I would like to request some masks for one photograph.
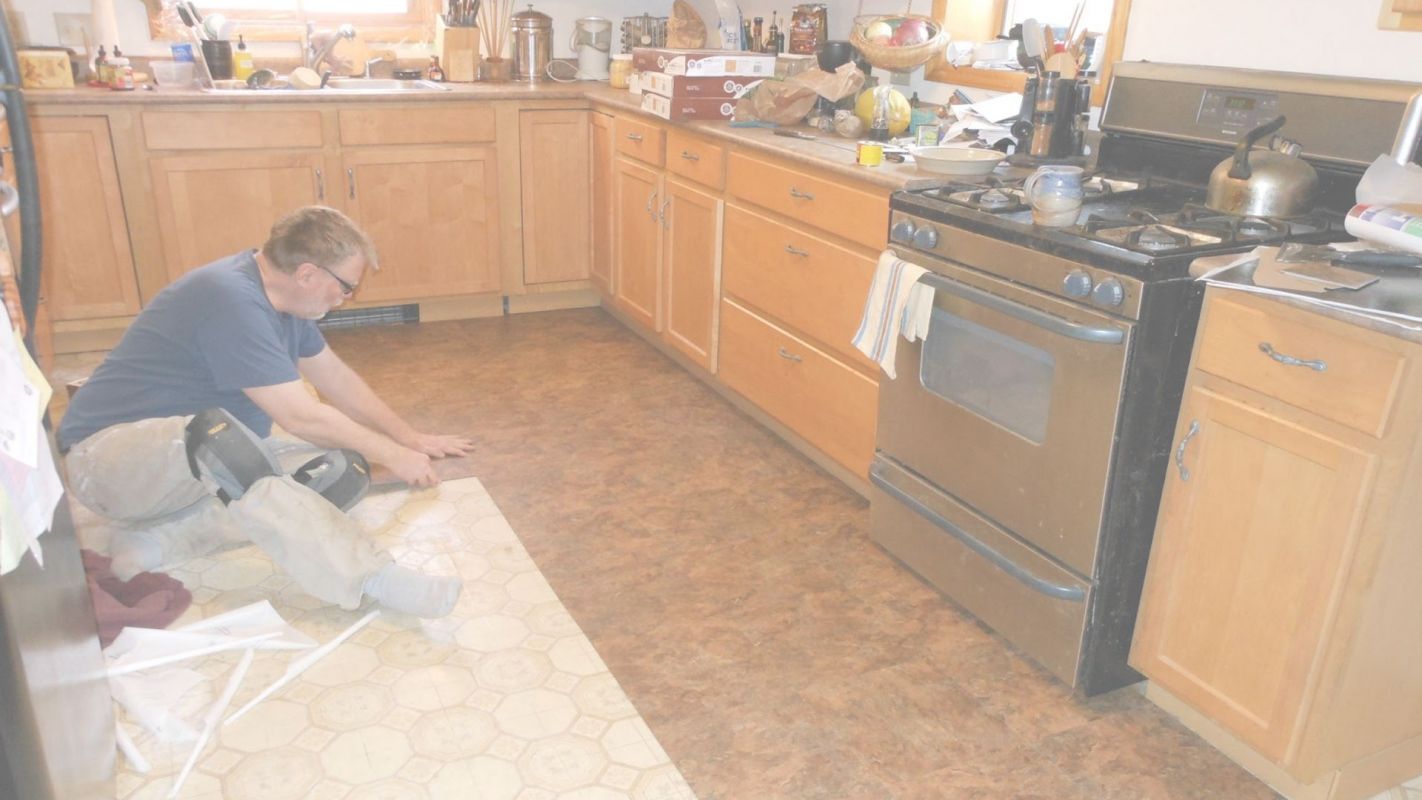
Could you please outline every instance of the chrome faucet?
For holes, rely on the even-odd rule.
[[[341,39],[354,39],[356,35],[356,30],[352,24],[342,24],[318,47],[314,40],[316,29],[315,23],[307,21],[305,31],[305,43],[303,49],[304,65],[314,70],[319,70],[319,66],[328,56]]]
[[[368,79],[372,77],[371,72],[371,67],[376,64],[389,60],[383,56],[376,56],[365,61],[363,77]]]

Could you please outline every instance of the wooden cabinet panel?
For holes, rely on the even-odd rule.
[[[716,320],[718,301],[718,279],[722,202],[719,198],[674,180],[665,179],[664,249],[662,267],[665,278],[665,336],[671,344],[705,369],[714,372]]]
[[[1180,416],[1177,442],[1188,438],[1167,480],[1129,663],[1170,692],[1218,721],[1260,752],[1282,764],[1293,745],[1307,691],[1319,669],[1320,641],[1348,571],[1347,555],[1357,537],[1372,473],[1374,457],[1331,437],[1192,384]]]
[[[677,129],[670,129],[667,134],[667,171],[719,191],[724,187],[724,173],[725,151],[723,147]]]
[[[831,349],[840,357],[876,372],[878,367],[849,343],[857,330],[875,267],[874,260],[731,203],[726,210],[723,292],[766,312]]]
[[[662,189],[662,178],[659,172],[624,158],[617,158],[615,165],[615,202],[616,214],[613,252],[615,297],[618,307],[649,331],[660,331],[661,325],[658,303],[661,294],[659,260],[661,224],[659,215]]]
[[[666,133],[663,127],[651,122],[625,117],[616,117],[614,128],[617,153],[640,160],[654,166],[660,167],[664,165],[664,146]]]
[[[44,292],[50,312],[55,321],[135,314],[141,305],[107,120],[101,117],[36,117],[32,121],[39,180],[40,208],[44,220],[42,245]]]
[[[496,137],[495,109],[486,105],[449,104],[436,107],[380,106],[341,109],[338,113],[340,144],[345,145],[451,144],[493,142]]]
[[[858,476],[866,476],[873,453],[878,384],[731,301],[723,299],[721,309],[718,373],[727,386],[731,387]]]
[[[320,148],[323,142],[321,112],[315,109],[293,110],[257,110],[244,108],[216,111],[202,111],[191,109],[167,111],[143,111],[142,122],[146,146],[152,150],[230,150],[306,148]]]
[[[346,152],[343,157],[346,203],[349,213],[373,239],[380,257],[380,271],[367,274],[356,300],[367,302],[496,291],[499,287],[499,209],[497,163],[492,146],[372,148]]]
[[[177,156],[151,159],[150,167],[169,281],[177,279],[186,271],[247,248],[259,247],[267,240],[272,222],[296,208],[324,201],[327,188],[334,192],[330,177],[324,174],[321,154],[271,154],[248,152]]]
[[[740,152],[732,152],[728,160],[727,189],[731,194],[755,204],[876,250],[884,249],[887,242],[888,212],[888,191],[872,193],[829,178],[814,175]]]
[[[1385,338],[1371,336],[1352,325],[1302,312],[1286,313],[1289,309],[1257,299],[1220,297],[1211,303],[1202,332],[1197,361],[1198,368],[1374,436],[1380,436],[1401,382],[1404,359],[1398,347],[1387,348]],[[1296,358],[1308,363],[1282,363],[1265,351],[1266,346],[1279,358]]]
[[[590,151],[588,112],[576,110],[530,110],[520,112],[520,141],[524,258],[524,283],[534,284],[588,279],[590,272],[591,250],[590,189]]]
[[[614,195],[613,190],[613,120],[610,115],[594,112],[591,116],[592,171],[591,180],[591,274],[594,281],[606,295],[612,295],[614,288],[613,279],[612,252]]]

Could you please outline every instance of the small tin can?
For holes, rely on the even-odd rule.
[[[883,163],[884,153],[883,145],[876,142],[862,141],[858,143],[857,152],[857,163],[862,166],[878,166]]]

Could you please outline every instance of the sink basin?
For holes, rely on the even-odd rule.
[[[445,92],[450,91],[450,87],[426,80],[411,80],[360,78],[342,78],[332,77],[324,89],[298,90],[283,86],[279,88],[267,88],[255,90],[238,81],[218,81],[214,88],[202,90],[206,92],[280,92],[284,94],[295,93],[316,97],[332,94],[349,94]]]

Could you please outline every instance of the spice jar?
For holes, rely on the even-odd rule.
[[[623,89],[628,88],[629,80],[632,70],[632,54],[617,54],[612,56],[609,69],[609,83],[612,88]]]

